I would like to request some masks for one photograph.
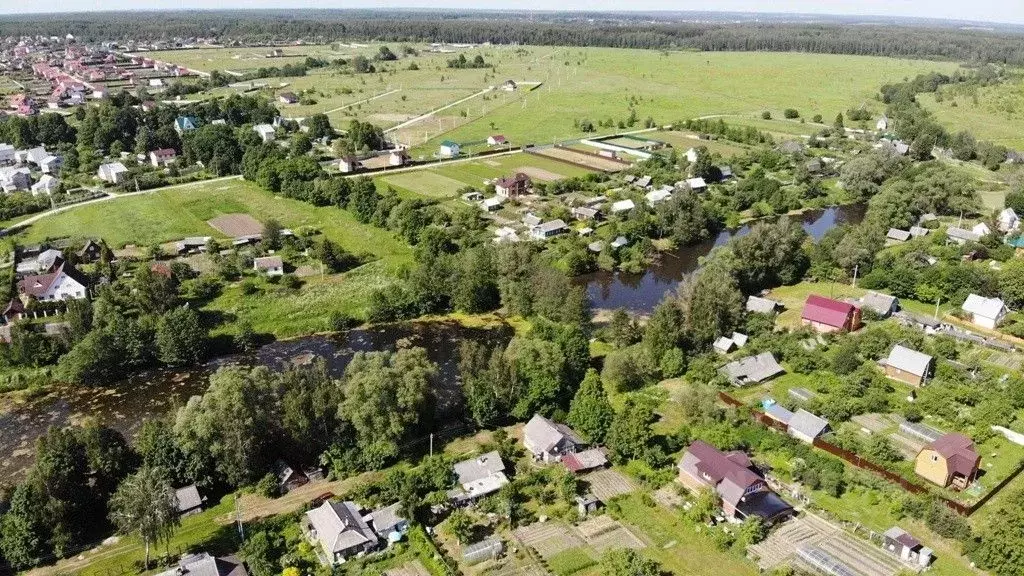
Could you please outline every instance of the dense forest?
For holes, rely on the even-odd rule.
[[[83,40],[150,40],[205,37],[253,44],[303,39],[317,42],[344,39],[380,40],[392,42],[413,41],[622,47],[627,48],[762,51],[786,51],[928,58],[1020,64],[1024,63],[1024,43],[1019,35],[1009,31],[991,32],[950,28],[879,25],[850,26],[839,23],[760,23],[690,22],[664,17],[633,15],[606,15],[592,19],[547,16],[526,18],[520,13],[466,12],[301,10],[297,11],[242,11],[106,13],[14,16],[0,21],[0,36],[72,34]]]

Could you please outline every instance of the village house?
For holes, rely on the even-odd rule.
[[[285,104],[296,104],[299,100],[297,96],[292,92],[282,92],[278,97],[279,102]]]
[[[184,517],[196,514],[202,511],[203,505],[203,500],[195,484],[176,489],[176,498],[178,505],[178,510],[179,516]]]
[[[439,156],[443,158],[450,158],[457,157],[460,153],[460,147],[458,143],[450,140],[445,140],[440,144],[439,151]]]
[[[787,423],[787,432],[790,436],[809,444],[813,444],[816,439],[831,430],[828,421],[808,411],[801,408],[794,413]]]
[[[890,246],[908,241],[912,236],[909,231],[895,228],[890,228],[886,235],[885,245]]]
[[[887,358],[883,359],[881,363],[887,377],[918,387],[923,386],[934,367],[934,359],[929,355],[911,349],[896,343],[891,350]]]
[[[657,204],[662,202],[670,198],[672,194],[672,188],[663,188],[651,191],[645,194],[645,198],[649,206],[653,207]]]
[[[396,502],[388,506],[373,511],[365,518],[369,523],[374,532],[382,539],[386,541],[388,545],[400,541],[407,532],[410,522],[399,513],[402,506],[401,502]]]
[[[606,467],[608,463],[607,457],[603,449],[596,447],[574,453],[565,454],[561,459],[562,465],[575,474],[579,474]]]
[[[202,237],[187,237],[175,243],[175,248],[178,255],[182,255],[194,253],[204,252],[212,238],[208,236]]]
[[[1020,220],[1013,208],[1007,207],[1001,211],[997,218],[998,229],[1004,234],[1014,232],[1020,227]]]
[[[861,325],[861,309],[852,304],[812,294],[806,300],[801,317],[802,324],[811,327],[818,332],[824,333],[842,331],[856,331]]]
[[[969,316],[972,323],[979,326],[990,329],[996,329],[1003,320],[1007,314],[1008,310],[1003,301],[998,298],[988,298],[974,294],[970,294],[960,308]]]
[[[305,526],[312,544],[319,546],[328,564],[344,563],[349,558],[375,550],[380,546],[378,536],[364,518],[360,507],[351,501],[338,502],[326,501],[318,507],[305,513]]]
[[[915,238],[925,236],[931,233],[930,229],[915,225],[910,227],[909,232],[911,237]]]
[[[30,299],[41,301],[60,301],[70,299],[83,299],[87,297],[88,279],[73,266],[60,259],[58,264],[50,271],[43,274],[25,276],[18,284],[19,296],[26,305]]]
[[[235,556],[215,557],[205,552],[190,554],[183,556],[176,567],[157,574],[157,576],[249,576],[242,560]]]
[[[601,215],[599,210],[595,208],[584,206],[574,207],[571,210],[571,214],[576,220],[580,221],[599,220]]]
[[[480,203],[481,209],[487,212],[493,212],[499,210],[504,203],[506,199],[502,197],[498,196],[493,197],[484,199]]]
[[[503,135],[490,135],[487,140],[487,144],[490,146],[496,146],[503,145],[507,144],[507,138]]]
[[[495,193],[499,196],[507,198],[514,198],[528,193],[531,185],[530,179],[525,173],[517,172],[513,176],[500,178],[495,181]]]
[[[731,336],[720,336],[713,344],[713,348],[717,351],[725,355],[735,349],[743,347],[746,343],[748,338],[744,333],[733,332]]]
[[[533,455],[534,459],[546,463],[559,461],[563,455],[577,452],[585,443],[572,429],[563,424],[554,422],[536,413],[523,429],[523,443],[528,452]]]
[[[947,433],[924,447],[915,458],[915,473],[937,485],[962,491],[974,481],[980,465],[980,456],[976,451],[971,439],[959,433]]]
[[[988,235],[992,232],[990,227],[984,222],[979,222],[972,227],[970,230],[980,238]]]
[[[357,171],[361,166],[361,164],[355,156],[351,155],[345,155],[339,161],[338,165],[340,173],[351,173]]]
[[[794,509],[770,489],[766,481],[753,470],[753,466],[747,455],[740,451],[725,453],[698,439],[689,446],[678,463],[678,479],[685,487],[694,492],[709,488],[717,494],[726,517],[733,521],[740,521],[749,516],[756,516],[770,524],[791,515]]]
[[[0,165],[5,165],[10,164],[15,162],[15,149],[12,145],[4,143],[0,143]]]
[[[280,276],[284,274],[284,265],[281,256],[266,256],[253,259],[253,268],[258,272],[260,272],[268,276]]]
[[[81,262],[93,262],[97,260],[101,257],[103,248],[100,243],[92,239],[87,239],[81,249],[77,253],[78,257]]]
[[[743,358],[730,362],[720,368],[719,372],[727,378],[734,386],[741,386],[763,382],[785,372],[783,368],[778,363],[771,352],[764,352],[757,355]]]
[[[163,148],[154,150],[149,153],[149,158],[151,165],[157,168],[167,166],[175,162],[176,158],[176,151],[172,148]]]
[[[128,174],[128,170],[122,162],[111,162],[99,166],[97,173],[99,179],[112,184],[119,184],[124,182]]]
[[[62,157],[50,154],[46,156],[41,160],[37,164],[41,172],[48,175],[58,174],[62,165]]]
[[[635,208],[635,203],[630,199],[627,199],[613,202],[609,210],[613,214],[618,214],[628,212]]]
[[[397,149],[395,150],[391,150],[388,154],[388,160],[387,162],[388,166],[399,167],[405,165],[409,158],[408,153],[403,149]]]
[[[496,492],[510,481],[505,474],[505,465],[497,451],[492,451],[474,458],[459,462],[454,465],[454,470],[459,486],[448,492],[449,498],[456,504],[471,503],[482,497]]]
[[[0,187],[5,193],[9,193],[21,190],[28,190],[31,185],[31,172],[29,168],[25,167],[17,167],[12,166],[0,168]]]
[[[6,326],[25,318],[25,308],[23,303],[18,298],[14,298],[9,300],[0,313],[0,321]]]
[[[969,230],[958,227],[950,227],[946,229],[946,234],[949,241],[958,245],[963,245],[969,242],[979,242],[982,236],[970,230]]]
[[[887,318],[900,310],[899,300],[893,296],[872,291],[861,297],[858,302],[861,308],[869,310],[881,318]]]
[[[746,311],[750,312],[770,315],[775,313],[783,307],[782,303],[766,298],[751,295],[747,298],[746,305]]]
[[[280,494],[286,494],[308,483],[309,479],[302,473],[292,468],[288,463],[280,459],[274,462],[274,475],[276,476],[278,489]]]
[[[198,128],[198,121],[195,117],[189,116],[180,116],[175,119],[174,129],[180,135],[186,132],[192,131]]]
[[[564,233],[569,229],[565,222],[560,219],[556,219],[539,224],[530,228],[530,235],[535,239],[542,240]]]
[[[253,128],[263,143],[273,142],[276,137],[276,131],[273,125],[267,124],[256,124]]]
[[[699,177],[685,179],[685,184],[691,191],[696,192],[701,192],[707,190],[707,185],[704,179]]]

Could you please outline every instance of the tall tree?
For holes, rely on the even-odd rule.
[[[568,419],[569,424],[586,439],[593,444],[602,444],[615,415],[600,377],[595,370],[591,369],[587,373],[570,404]]]
[[[163,541],[169,541],[178,523],[178,504],[175,492],[164,472],[158,468],[143,467],[139,471],[125,479],[111,498],[110,518],[121,533],[138,535],[145,543],[145,561],[144,568],[148,571],[150,556],[150,546]]]

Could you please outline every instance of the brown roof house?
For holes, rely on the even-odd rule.
[[[844,331],[855,331],[861,326],[861,309],[852,304],[812,294],[806,300],[801,317],[802,324],[812,327],[816,331],[821,333]]]
[[[517,172],[513,176],[500,178],[495,181],[495,193],[499,196],[510,198],[514,198],[527,193],[531,184],[530,178],[525,173]]]
[[[976,477],[980,463],[980,456],[975,449],[971,439],[960,433],[947,433],[920,450],[915,460],[915,473],[940,486],[961,490],[966,488]]]
[[[931,356],[897,344],[892,349],[888,357],[881,361],[884,370],[887,377],[918,387],[923,386],[926,380],[930,375],[934,365],[934,360]]]
[[[575,453],[585,446],[585,442],[568,426],[554,422],[536,413],[523,429],[523,443],[525,447],[533,456],[535,460],[546,462],[555,462],[560,461],[563,455]]]
[[[60,301],[70,299],[82,299],[87,297],[88,279],[70,264],[60,260],[58,265],[48,273],[36,275],[25,276],[18,284],[19,295],[24,303],[33,298],[39,301]]]
[[[774,522],[792,514],[793,509],[769,488],[765,480],[755,472],[749,458],[741,450],[725,453],[698,439],[688,447],[678,464],[679,481],[690,490],[697,491],[707,488],[712,489],[721,499],[723,511],[732,520],[740,521],[751,515],[757,516],[768,522]]]

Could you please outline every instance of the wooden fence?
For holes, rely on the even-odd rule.
[[[915,495],[924,494],[932,495],[940,499],[946,506],[959,514],[968,517],[974,513],[999,492],[1024,470],[1024,460],[1018,465],[1015,470],[990,490],[980,499],[972,505],[968,505],[934,494],[928,489],[905,478],[854,453],[839,447],[821,438],[816,438],[813,443],[814,447],[825,451],[841,459],[858,468],[869,471],[898,486],[907,492]],[[788,428],[783,424],[769,417],[764,412],[754,409],[751,416],[753,420],[767,427],[785,432]],[[744,406],[744,403],[724,392],[719,392],[718,397],[725,404],[736,407]]]

